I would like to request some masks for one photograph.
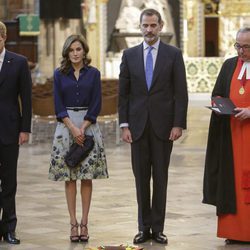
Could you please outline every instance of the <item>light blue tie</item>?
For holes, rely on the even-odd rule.
[[[146,59],[146,67],[145,71],[146,75],[146,79],[148,90],[150,89],[152,81],[153,75],[153,57],[151,52],[153,48],[154,47],[150,46],[148,47],[148,51]]]

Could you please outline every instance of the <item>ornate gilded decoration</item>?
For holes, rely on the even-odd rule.
[[[236,0],[229,0],[231,1],[225,0],[221,0],[220,11],[220,15],[223,16],[228,17],[245,16],[249,16],[250,10],[250,4],[249,0],[240,0],[242,1]]]
[[[218,15],[219,13],[219,8],[220,0],[202,0],[202,1],[204,4],[204,9],[205,15]]]

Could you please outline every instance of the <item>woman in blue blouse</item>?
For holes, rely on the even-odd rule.
[[[91,61],[88,56],[89,48],[83,36],[79,35],[71,35],[66,40],[63,47],[61,66],[54,71],[54,91],[55,111],[58,122],[54,136],[49,173],[49,179],[56,181],[65,181],[65,190],[71,226],[70,240],[73,242],[85,242],[89,239],[87,226],[92,190],[92,179],[108,178],[108,175],[104,147],[100,130],[96,120],[101,108],[101,87],[100,72],[95,68],[89,65]],[[84,141],[85,134],[94,136],[95,145],[88,157],[84,160],[74,169],[69,169],[65,163],[64,158],[70,146],[74,141],[81,145]],[[80,190],[82,205],[82,213],[80,225],[78,224],[76,216],[76,197],[77,185],[76,180],[81,180],[81,186]]]

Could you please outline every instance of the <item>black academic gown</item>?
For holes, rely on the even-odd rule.
[[[218,115],[212,112],[210,122],[206,154],[203,189],[203,203],[210,204],[216,206],[217,215],[224,214],[232,214],[236,213],[236,198],[235,191],[234,168],[231,133],[230,116],[224,115]],[[226,60],[222,67],[211,96],[216,96],[229,97],[231,81],[237,64],[238,57],[234,57]]]

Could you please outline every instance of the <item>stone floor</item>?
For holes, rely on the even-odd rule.
[[[123,143],[116,145],[115,140],[115,129],[112,123],[104,123],[102,127],[105,138],[106,151],[108,162],[110,178],[106,180],[95,180],[89,221],[89,229],[90,239],[88,244],[69,243],[69,221],[64,192],[64,182],[52,182],[47,179],[51,143],[31,144],[21,147],[18,172],[17,212],[18,218],[17,232],[21,239],[21,245],[13,246],[0,242],[0,250],[72,250],[87,249],[102,245],[132,244],[132,240],[137,230],[137,207],[135,196],[134,180],[130,164],[130,147]],[[190,100],[188,116],[188,129],[180,140],[175,143],[170,166],[167,209],[165,227],[165,232],[168,236],[169,244],[164,246],[150,241],[142,245],[145,250],[162,250],[166,249],[173,250],[220,250],[224,249],[243,250],[250,249],[250,245],[240,246],[241,245],[226,246],[223,239],[216,238],[216,219],[214,207],[202,204],[202,183],[205,151],[210,111],[204,107],[209,101]],[[78,195],[78,208],[80,208],[80,199]],[[80,209],[77,210],[78,216],[80,216]]]

